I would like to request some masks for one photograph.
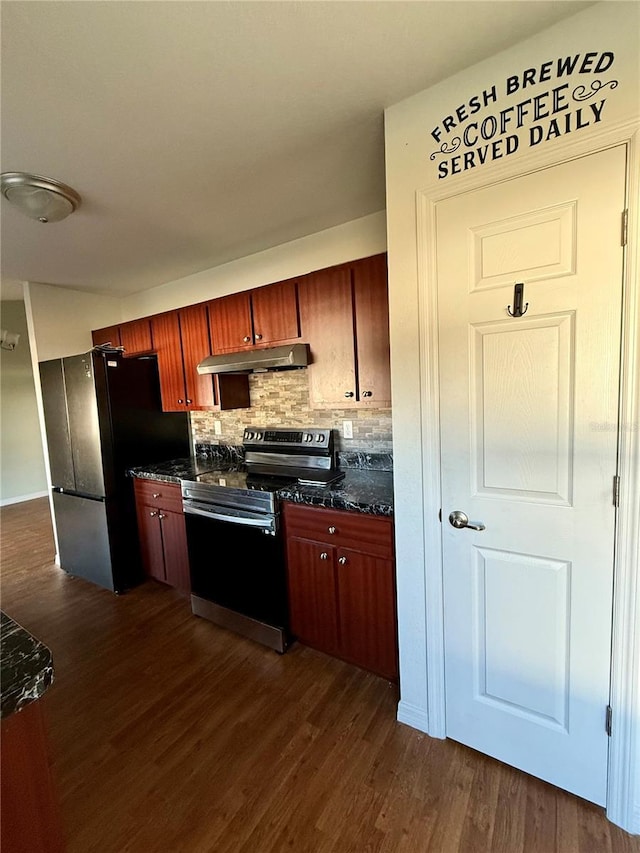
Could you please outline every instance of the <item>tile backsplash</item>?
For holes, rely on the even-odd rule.
[[[310,408],[309,401],[308,374],[306,369],[251,374],[249,378],[251,407],[221,412],[193,412],[190,416],[193,443],[216,443],[234,445],[242,444],[244,426],[271,426],[275,425],[325,427],[334,429],[337,450],[367,450],[381,452],[392,452],[391,409],[368,409],[322,410]],[[344,439],[342,420],[352,421],[353,439]],[[215,421],[220,421],[221,433],[215,434]]]

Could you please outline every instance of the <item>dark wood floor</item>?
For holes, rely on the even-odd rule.
[[[397,690],[385,681],[297,644],[283,657],[192,616],[186,600],[152,581],[120,597],[56,570],[47,501],[43,499],[1,509],[2,608],[53,650],[56,680],[44,700],[69,853],[148,853],[170,851],[189,853],[330,853],[489,851],[509,853],[640,853],[640,842],[606,821],[603,810],[453,742],[435,740],[395,721]]]

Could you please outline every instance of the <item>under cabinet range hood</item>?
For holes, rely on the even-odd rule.
[[[262,372],[270,370],[281,370],[304,367],[309,364],[309,344],[294,344],[282,346],[209,356],[197,365],[197,373],[205,374],[255,372]]]

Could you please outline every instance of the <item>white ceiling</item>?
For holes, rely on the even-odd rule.
[[[69,183],[84,198],[81,208],[64,222],[44,225],[28,219],[2,200],[2,276],[122,295],[145,289],[383,209],[384,205],[383,109],[584,8],[591,3],[500,0],[496,2],[368,2],[224,2],[217,0],[65,2],[2,0],[1,171],[30,171]]]

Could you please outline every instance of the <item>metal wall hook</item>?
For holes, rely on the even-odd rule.
[[[507,308],[508,314],[513,317],[522,317],[527,311],[529,303],[527,301],[523,310],[524,287],[524,283],[516,283],[514,287],[513,308],[512,312],[510,304]]]

